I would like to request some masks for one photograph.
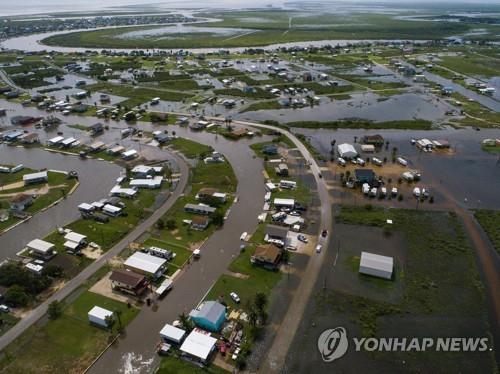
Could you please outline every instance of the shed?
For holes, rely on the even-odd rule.
[[[379,255],[367,252],[362,252],[361,255],[359,270],[360,273],[386,279],[391,279],[393,272],[393,258],[391,257]]]
[[[109,327],[108,323],[108,319],[113,317],[113,312],[95,305],[88,313],[88,318],[90,323],[93,324],[103,327]]]
[[[160,331],[160,335],[164,340],[176,343],[176,344],[180,344],[182,341],[186,333],[186,331],[177,327],[171,325],[167,323]]]

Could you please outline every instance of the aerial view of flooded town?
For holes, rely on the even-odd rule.
[[[263,373],[498,373],[500,360],[500,12],[500,0],[257,0],[251,3],[240,0],[86,0],[1,0],[0,5],[0,373],[182,374]]]

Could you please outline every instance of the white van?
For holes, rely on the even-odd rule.
[[[172,289],[173,285],[172,279],[168,278],[164,281],[163,281],[161,285],[155,290],[155,294],[159,297],[161,297],[167,292]]]
[[[373,157],[372,160],[373,163],[378,166],[382,166],[383,162],[379,159],[375,157]]]
[[[342,166],[345,166],[346,165],[346,161],[342,158],[340,156],[337,160],[337,163]]]
[[[243,232],[241,236],[240,237],[240,241],[244,241],[246,238],[248,234],[247,232]]]
[[[357,158],[356,161],[358,165],[364,166],[365,164],[365,160],[361,158]]]

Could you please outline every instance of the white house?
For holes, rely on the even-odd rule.
[[[40,239],[34,239],[27,244],[27,249],[31,251],[36,255],[45,259],[49,259],[55,255],[54,248],[54,244],[45,241]]]
[[[128,258],[124,263],[125,267],[131,270],[144,275],[150,275],[155,278],[159,278],[164,272],[166,270],[167,260],[165,259],[140,252],[136,252]]]
[[[186,333],[186,331],[177,327],[171,325],[167,323],[160,331],[160,335],[163,340],[173,342],[177,344],[181,343]]]
[[[90,323],[103,327],[109,327],[109,326],[108,322],[110,318],[113,318],[113,312],[103,308],[96,306],[94,306],[88,313],[88,318]]]
[[[356,157],[357,157],[358,154],[353,145],[346,143],[342,143],[344,144],[339,144],[337,147],[338,153],[340,157],[350,159]]]
[[[392,277],[394,264],[393,263],[393,258],[391,257],[379,255],[367,252],[362,252],[361,255],[359,270],[360,273],[386,279],[391,279]]]
[[[41,172],[33,173],[29,174],[25,174],[23,177],[23,181],[25,185],[39,183],[48,181],[48,175],[47,171],[43,171]]]

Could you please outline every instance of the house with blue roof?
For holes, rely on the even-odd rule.
[[[189,314],[189,316],[196,326],[205,330],[215,332],[219,332],[226,318],[226,307],[223,305],[215,301],[206,301],[201,304],[197,308],[192,310]]]

